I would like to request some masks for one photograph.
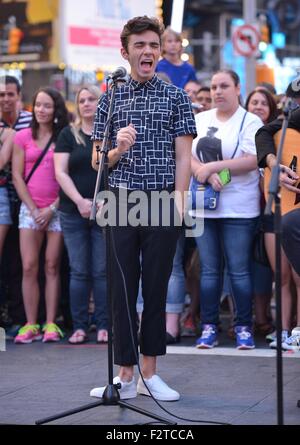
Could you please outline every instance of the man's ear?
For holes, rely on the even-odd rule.
[[[129,56],[125,48],[122,47],[120,50],[122,57],[126,60],[130,59],[129,58]]]

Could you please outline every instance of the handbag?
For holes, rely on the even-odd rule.
[[[211,184],[207,183],[204,184],[197,181],[197,180],[193,175],[190,185],[191,200],[191,204],[192,210],[196,210],[202,207],[201,206],[200,195],[196,192],[204,192],[204,201],[203,206],[205,210],[216,210],[218,206],[219,202],[220,192],[214,190]],[[247,112],[247,110],[244,114],[239,130],[237,143],[234,151],[230,159],[233,159],[237,151],[239,144],[239,136],[242,130]]]
[[[266,251],[264,237],[264,233],[262,229],[260,228],[257,232],[254,237],[253,244],[253,257],[256,262],[265,266],[271,267],[270,266],[268,256]]]
[[[192,196],[192,210],[200,209],[201,205],[201,195],[196,193],[204,193],[203,202],[203,206],[205,210],[214,210],[218,207],[220,192],[214,190],[210,183],[204,183],[206,184],[199,183],[193,176],[190,187],[190,191]]]
[[[9,194],[10,206],[11,216],[13,220],[17,219],[19,214],[20,208],[22,202],[18,196],[16,192],[14,187],[12,185],[11,189],[9,186]],[[53,141],[53,136],[51,136],[45,147],[33,166],[31,170],[27,176],[24,180],[25,184],[28,184],[29,181],[37,168],[46,154]]]

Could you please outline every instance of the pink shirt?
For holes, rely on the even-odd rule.
[[[37,168],[34,172],[27,186],[28,191],[37,207],[40,208],[47,207],[57,199],[59,190],[59,186],[55,178],[54,163],[53,157],[55,146],[53,142]],[[14,138],[14,143],[24,150],[25,157],[24,166],[24,178],[27,177],[36,161],[39,157],[44,148],[45,147],[39,148],[36,143],[36,142],[32,137],[32,131],[30,127],[17,132]]]

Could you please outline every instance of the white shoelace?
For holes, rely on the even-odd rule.
[[[212,327],[208,327],[210,328],[205,329],[202,333],[201,337],[204,338],[208,338],[210,335],[215,333],[214,329]]]
[[[242,331],[238,333],[238,337],[239,336],[241,340],[247,340],[250,336],[251,338],[251,333],[247,331]]]
[[[285,342],[290,345],[294,345],[299,346],[300,344],[300,335],[298,334],[294,335],[293,335],[285,339]]]

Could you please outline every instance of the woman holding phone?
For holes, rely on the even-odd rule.
[[[198,137],[193,142],[191,167],[193,175],[199,182],[212,184],[213,189],[220,192],[219,204],[215,210],[204,210],[204,233],[196,238],[200,260],[200,298],[202,334],[195,344],[199,348],[212,348],[218,344],[217,329],[219,322],[219,308],[223,279],[224,259],[231,285],[236,311],[235,327],[236,345],[238,349],[251,349],[255,347],[252,332],[252,292],[251,269],[252,244],[259,214],[259,178],[254,137],[256,132],[262,125],[261,119],[240,107],[240,82],[237,74],[230,70],[220,70],[212,76],[211,93],[214,108],[196,115],[196,121]],[[220,172],[228,168],[232,179],[224,186]]]

